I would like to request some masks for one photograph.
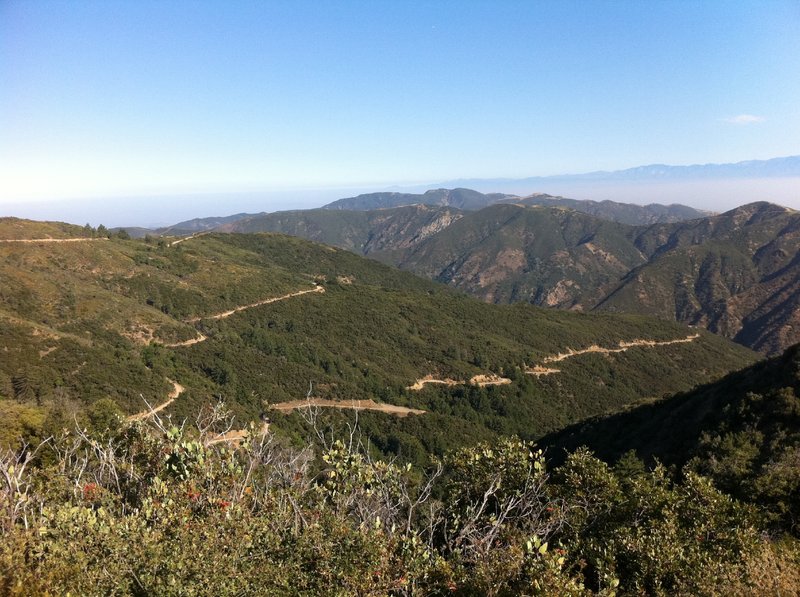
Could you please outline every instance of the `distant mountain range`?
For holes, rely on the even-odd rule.
[[[326,210],[368,211],[415,205],[450,207],[467,211],[478,210],[497,203],[515,203],[532,206],[536,205],[562,207],[590,214],[600,218],[630,224],[649,224],[661,222],[674,222],[704,217],[713,213],[678,204],[666,205],[657,204],[640,205],[610,201],[577,200],[540,193],[522,197],[513,194],[495,193],[484,193],[464,188],[446,189],[442,188],[429,190],[422,193],[376,192],[340,199],[320,208]],[[267,213],[263,212],[254,214],[242,213],[221,217],[196,218],[165,227],[155,228],[125,227],[126,232],[136,239],[146,235],[183,236],[216,229],[231,231],[234,223],[246,220],[251,221],[285,218],[286,214],[315,213],[315,209]],[[254,228],[252,224],[244,225],[240,229]],[[123,227],[116,227],[111,231],[120,231]]]
[[[111,229],[112,232],[118,232],[124,230],[133,238],[143,238],[148,235],[155,236],[187,236],[205,231],[209,231],[229,223],[248,217],[261,214],[238,213],[233,215],[212,217],[195,218],[177,223],[169,226],[154,228],[132,227],[116,227]]]
[[[790,156],[763,160],[751,160],[734,163],[717,164],[713,163],[677,166],[663,164],[653,164],[613,171],[596,171],[585,173],[530,177],[517,179],[507,178],[473,179],[458,179],[445,182],[442,186],[475,186],[487,184],[515,182],[520,183],[543,183],[555,181],[569,182],[600,181],[645,181],[738,178],[800,177],[800,156]]]
[[[451,207],[463,210],[479,210],[498,203],[514,203],[532,206],[546,206],[563,207],[590,214],[600,218],[630,224],[648,224],[662,222],[675,222],[708,216],[712,213],[679,204],[667,205],[653,204],[645,206],[611,201],[603,201],[577,200],[540,193],[522,197],[516,195],[500,193],[492,193],[486,194],[464,188],[446,189],[442,188],[427,191],[420,194],[388,192],[371,193],[338,200],[324,206],[323,209],[356,211],[384,209],[412,205],[422,205]]]
[[[487,194],[464,188],[447,189],[440,188],[427,191],[421,194],[388,192],[376,192],[338,200],[324,206],[323,209],[354,210],[365,210],[382,209],[417,204],[453,207],[466,210],[473,210],[480,209],[494,203],[511,198],[516,196],[499,193]]]

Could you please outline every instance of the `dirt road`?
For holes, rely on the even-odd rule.
[[[567,349],[567,352],[549,356],[542,359],[542,363],[556,363],[577,356],[590,353],[601,353],[606,354],[624,352],[633,347],[655,347],[692,342],[701,336],[697,333],[683,338],[665,341],[638,339],[630,341],[620,341],[617,347],[605,348],[595,345],[579,350]],[[417,380],[405,389],[415,391],[421,391],[426,384],[438,384],[450,386],[471,384],[481,386],[510,384],[511,380],[494,374],[473,376],[468,382],[455,380],[450,378],[440,379],[434,378],[431,374]],[[540,377],[561,372],[561,370],[540,365],[534,365],[526,368],[524,373]]]
[[[257,302],[237,307],[231,310],[219,313],[201,317],[197,317],[185,320],[188,323],[196,323],[203,320],[214,320],[223,319],[241,311],[268,304],[311,293],[324,293],[326,288],[317,285],[312,289],[299,291],[281,296],[262,300]]]
[[[585,349],[577,350],[567,349],[567,352],[549,356],[542,359],[542,363],[554,363],[585,354],[594,353],[608,354],[624,352],[633,347],[654,347],[693,342],[696,339],[701,335],[696,333],[683,338],[666,341],[661,341],[638,339],[630,341],[619,341],[617,347],[611,348],[605,348],[593,345]],[[557,373],[561,371],[560,369],[551,368],[540,365],[535,365],[525,369],[525,373],[539,377]]]
[[[431,374],[415,381],[412,385],[406,387],[406,389],[414,391],[422,390],[426,384],[437,384],[450,386],[459,385],[465,383],[448,378],[444,379],[440,379],[434,378]]]
[[[478,375],[474,376],[469,380],[469,384],[483,387],[493,385],[506,385],[512,383],[511,379],[492,374],[487,375]]]
[[[171,247],[176,245],[187,240],[188,240],[209,234],[210,232],[206,231],[206,232],[197,233],[186,237],[180,238],[167,244]]]
[[[198,332],[198,337],[191,339],[185,341],[167,344],[162,345],[165,347],[171,348],[189,346],[205,341],[207,337],[201,333]]]
[[[426,384],[437,384],[450,386],[471,384],[483,387],[491,385],[504,385],[512,383],[510,379],[501,377],[493,374],[481,374],[473,376],[469,381],[459,381],[448,378],[444,379],[439,379],[435,378],[431,375],[426,376],[417,380],[411,385],[405,388],[413,391],[419,391],[423,389]]]
[[[127,417],[127,420],[131,422],[146,419],[155,414],[168,407],[179,395],[185,391],[185,388],[180,384],[172,380],[168,380],[173,384],[173,391],[168,395],[168,399],[164,402],[154,407]]]
[[[90,237],[77,237],[75,238],[50,238],[28,239],[0,239],[0,243],[61,243],[76,242],[99,241],[107,241],[110,239],[103,237],[98,238]]]
[[[287,412],[297,409],[312,406],[327,408],[331,408],[355,410],[370,410],[396,415],[394,416],[404,417],[410,414],[423,414],[427,411],[382,403],[378,403],[371,399],[367,400],[353,401],[335,401],[327,399],[312,398],[308,399],[272,404],[270,408],[278,411]]]
[[[692,342],[700,336],[699,334],[694,334],[683,338],[667,341],[659,341],[638,339],[626,342],[620,341],[617,348],[604,348],[594,345],[584,349],[576,351],[568,349],[566,353],[561,353],[544,358],[542,362],[545,363],[559,362],[580,355],[590,353],[604,353],[604,354],[624,352],[633,347],[653,347]]]
[[[539,377],[561,372],[561,369],[547,368],[537,365],[535,366],[526,368],[525,373]]]

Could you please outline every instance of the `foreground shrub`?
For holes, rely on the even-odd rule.
[[[797,552],[793,544],[772,544],[758,537],[752,512],[723,494],[702,477],[689,473],[677,484],[661,468],[623,478],[583,449],[570,455],[563,466],[548,472],[543,454],[528,443],[513,438],[460,450],[426,472],[374,459],[352,436],[346,441],[318,442],[316,450],[291,448],[270,435],[252,437],[238,448],[208,441],[218,433],[214,415],[198,432],[156,423],[127,425],[93,436],[79,430],[0,457],[0,594],[161,595],[413,595],[743,594],[784,589],[798,580]]]

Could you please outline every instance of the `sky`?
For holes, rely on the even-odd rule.
[[[150,203],[165,208],[150,221],[167,221],[182,197],[226,197],[221,213],[232,213],[260,201],[261,210],[309,205],[353,192],[463,178],[516,178],[626,168],[646,164],[723,163],[800,154],[800,4],[797,0],[675,1],[368,1],[91,1],[0,0],[0,214],[56,213],[93,199],[124,214]]]

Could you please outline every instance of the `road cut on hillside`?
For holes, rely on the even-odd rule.
[[[168,246],[171,247],[185,241],[209,234],[211,232],[205,231],[206,232],[196,233],[189,236],[177,239],[168,243]]]
[[[185,390],[184,386],[172,380],[167,379],[173,384],[173,391],[168,395],[168,399],[164,402],[154,407],[149,408],[146,410],[127,417],[128,422],[144,420],[166,408],[176,400]]]
[[[165,344],[162,346],[169,348],[181,347],[190,346],[204,341],[208,339],[208,337],[198,332],[198,337],[194,338],[184,341],[173,343]]]
[[[661,341],[638,339],[630,341],[620,341],[617,348],[605,348],[593,345],[585,349],[577,350],[567,349],[567,352],[545,357],[541,362],[546,363],[559,362],[580,355],[590,353],[604,353],[604,354],[624,352],[633,347],[652,347],[694,342],[700,335],[696,333],[683,338],[666,341]]]
[[[382,412],[401,417],[404,417],[410,414],[426,414],[424,410],[410,408],[383,403],[378,403],[371,399],[366,400],[344,401],[336,401],[327,399],[311,398],[310,399],[298,400],[272,404],[270,408],[278,411],[287,412],[297,409],[309,407],[335,408],[339,409],[360,410],[368,410]]]
[[[537,365],[532,367],[527,367],[524,372],[527,374],[533,375],[537,377],[544,376],[560,372],[561,370],[559,369],[542,367],[542,366]]]
[[[511,379],[492,374],[481,374],[473,376],[469,381],[461,381],[448,378],[442,379],[435,378],[431,375],[428,375],[415,381],[412,385],[407,386],[406,389],[413,391],[419,391],[423,389],[426,384],[435,384],[451,386],[462,385],[477,385],[481,387],[492,385],[506,385],[511,383]]]
[[[664,341],[637,339],[630,341],[619,341],[617,347],[609,348],[605,348],[595,345],[589,346],[588,348],[579,350],[567,349],[567,352],[549,356],[542,359],[542,363],[554,363],[585,354],[596,353],[604,354],[619,353],[624,352],[634,347],[655,347],[693,342],[695,340],[700,337],[699,332],[682,338]],[[535,365],[525,369],[525,373],[539,377],[561,372],[560,369],[551,368],[540,365]]]
[[[0,239],[0,243],[58,243],[77,242],[100,241],[106,241],[110,239],[103,237],[76,237],[74,238],[48,238],[26,239]]]
[[[266,299],[234,308],[228,311],[200,317],[196,317],[185,320],[188,323],[196,323],[203,320],[214,320],[223,319],[242,311],[295,297],[311,293],[325,293],[325,288],[317,284],[314,288],[295,292],[280,296]]]

